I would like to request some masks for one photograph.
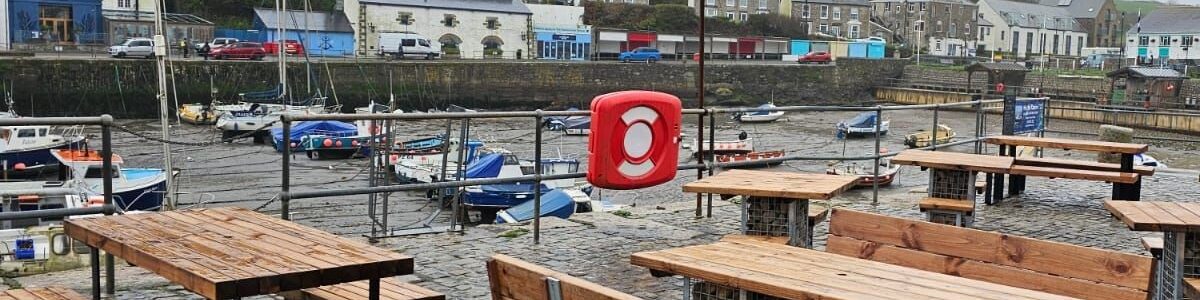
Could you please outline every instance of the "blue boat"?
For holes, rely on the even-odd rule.
[[[58,161],[51,154],[51,149],[58,149],[79,148],[85,143],[82,134],[71,134],[67,135],[51,134],[51,126],[9,126],[0,128],[0,161],[3,165],[3,171],[7,172],[10,177],[37,173],[43,170],[54,170],[44,167],[57,165]]]
[[[142,210],[157,210],[163,205],[164,195],[167,190],[166,181],[167,172],[161,169],[135,168],[122,168],[123,161],[120,156],[113,155],[112,162],[115,173],[113,179],[113,189],[114,201],[120,209],[125,211]],[[68,181],[72,186],[80,189],[85,196],[103,196],[103,175],[102,156],[95,150],[52,150],[51,154],[62,164],[69,174]]]
[[[503,184],[485,185],[477,187],[470,187],[466,189],[463,205],[476,208],[482,208],[505,209],[515,206],[532,199],[535,192],[534,184],[530,183],[513,183],[509,184]],[[543,184],[538,190],[543,194],[554,189],[552,189]]]
[[[576,210],[576,202],[571,196],[561,190],[556,189],[542,195],[540,199],[541,205],[541,217],[555,217],[566,219],[570,217]],[[498,212],[494,222],[498,224],[523,222],[534,218],[535,203],[532,199],[516,206]]]
[[[304,121],[292,126],[291,131],[289,136],[293,150],[300,150],[307,140],[317,139],[322,141],[326,138],[352,137],[358,135],[358,130],[355,125],[338,121]],[[283,128],[273,128],[271,131],[272,140],[276,150],[279,152],[283,152],[284,143]]]
[[[878,121],[878,115],[874,112],[864,112],[851,119],[840,122],[836,125],[836,134],[839,139],[843,138],[859,136],[873,136],[876,132],[876,123],[879,123],[879,135],[885,135],[889,131],[890,121]]]

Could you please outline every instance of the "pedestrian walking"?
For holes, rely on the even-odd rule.
[[[183,58],[185,58],[185,59],[189,57],[189,52],[190,48],[188,45],[188,40],[185,38],[181,40],[180,45],[182,49],[183,54]]]
[[[206,62],[209,58],[209,53],[211,52],[211,48],[208,42],[205,42],[203,46],[201,47],[199,55],[203,56],[203,58]]]

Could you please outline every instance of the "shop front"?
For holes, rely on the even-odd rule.
[[[549,28],[541,28],[535,27],[534,30],[537,40],[536,50],[540,59],[557,60],[587,60],[592,49],[592,39],[590,31],[584,30],[569,30]]]

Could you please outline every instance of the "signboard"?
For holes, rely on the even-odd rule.
[[[576,36],[571,34],[555,34],[552,36],[552,40],[557,41],[574,41],[576,40]]]
[[[1046,102],[1047,98],[1016,98],[1014,94],[1005,96],[1004,123],[1003,134],[1008,135],[1012,135],[1039,132],[1044,129],[1044,119],[1046,111]]]

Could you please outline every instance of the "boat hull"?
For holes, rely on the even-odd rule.
[[[837,168],[827,170],[827,174],[834,175],[841,175],[858,176],[859,180],[854,187],[865,187],[869,188],[875,186],[875,182],[878,182],[878,186],[889,186],[895,181],[899,173],[899,168],[896,168],[881,170],[885,172],[877,176],[873,176],[869,174],[846,174]]]
[[[46,168],[49,166],[54,166],[58,165],[58,161],[51,153],[51,149],[57,149],[80,148],[84,143],[84,139],[81,137],[53,145],[31,149],[26,149],[0,153],[0,162],[3,162],[7,175],[11,177],[15,176],[18,177],[52,171],[57,168]],[[17,168],[18,163],[24,166],[22,168]]]
[[[166,189],[165,177],[149,183],[125,188],[114,187],[114,202],[125,211],[152,211],[157,210],[162,206]]]
[[[773,112],[773,113],[762,115],[742,115],[738,117],[738,121],[745,123],[765,123],[774,122],[780,119],[784,116],[784,112]]]
[[[780,150],[778,151],[752,152],[744,154],[736,154],[716,155],[716,161],[720,163],[755,161],[782,157],[785,156],[785,151]],[[733,167],[727,167],[730,168],[740,168],[744,169],[755,168],[762,168],[781,164],[783,162],[772,162],[768,163],[763,163],[748,165]]]

